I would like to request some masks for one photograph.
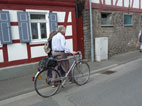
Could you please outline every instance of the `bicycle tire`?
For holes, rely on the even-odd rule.
[[[78,61],[80,62],[77,62],[73,69],[72,76],[73,74],[73,79],[76,84],[80,86],[86,84],[90,78],[90,68],[87,62],[82,61]]]
[[[52,68],[48,68],[50,69],[43,70],[40,72],[39,72],[35,78],[34,83],[35,90],[37,93],[39,95],[45,98],[52,96],[59,90],[61,84],[60,75],[58,71]],[[55,77],[53,81],[52,74],[53,73],[55,73],[56,77],[56,79]],[[50,76],[49,74],[50,72]],[[54,88],[53,86],[54,84]]]

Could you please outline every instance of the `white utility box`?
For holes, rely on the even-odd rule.
[[[106,37],[97,37],[99,38],[95,38],[95,49],[96,61],[107,60],[108,58],[108,38]]]

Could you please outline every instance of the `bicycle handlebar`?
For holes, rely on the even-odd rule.
[[[73,55],[75,58],[78,54],[79,55],[79,59],[82,58],[82,54],[81,51],[77,51],[74,53],[67,53]],[[62,56],[60,55],[55,55],[51,57],[56,58],[59,56]]]

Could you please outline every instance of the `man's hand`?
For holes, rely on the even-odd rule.
[[[138,41],[137,40],[136,46],[139,47],[140,46],[140,42]]]
[[[71,53],[74,55],[78,54],[78,52],[74,51]]]

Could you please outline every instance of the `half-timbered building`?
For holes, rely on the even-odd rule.
[[[78,18],[77,17],[77,8],[76,10],[77,5],[76,0],[0,0],[0,74],[0,80],[15,77],[19,75],[23,75],[28,74],[32,69],[35,73],[36,72],[37,62],[44,57],[48,56],[47,55],[44,51],[43,47],[49,36],[49,33],[57,29],[58,26],[63,25],[66,27],[66,31],[65,36],[68,49],[69,48],[73,51],[79,50],[83,50],[83,47],[78,45],[82,44],[83,45],[83,41],[80,39],[83,35],[83,30],[82,19]]]
[[[43,47],[49,36],[49,33],[58,28],[56,27],[63,24],[66,28],[66,32],[65,36],[67,43],[67,47],[71,49],[73,52],[73,50],[77,50],[77,27],[76,27],[78,20],[77,22],[76,13],[76,0],[0,0],[0,67],[6,67],[24,64],[27,64],[37,62],[42,58],[46,56],[47,55],[44,51]]]
[[[109,56],[112,56],[118,54],[118,53],[122,53],[134,50],[136,50],[136,43],[138,34],[140,29],[140,25],[142,22],[142,0],[91,0],[92,1],[92,12],[93,28],[94,46],[95,44],[95,39],[98,37],[108,37],[108,52]],[[86,16],[90,16],[89,11],[89,0],[86,0],[84,14],[83,19],[84,17],[84,39],[85,57],[87,58],[91,58],[91,45],[90,40],[91,42],[90,31],[90,18]],[[95,48],[94,50],[94,55],[95,53]]]

